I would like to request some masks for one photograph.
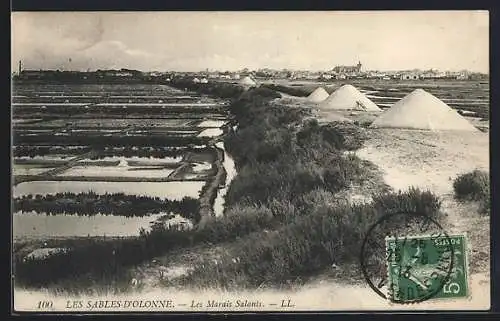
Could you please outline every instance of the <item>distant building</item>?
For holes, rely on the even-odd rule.
[[[20,72],[20,77],[23,78],[32,78],[30,79],[37,78],[41,78],[48,73],[46,71],[38,70],[23,70],[21,71]]]
[[[156,77],[161,77],[163,74],[161,72],[155,71],[153,71],[149,73],[149,76]]]
[[[134,74],[130,72],[118,71],[120,72],[116,72],[115,75],[117,77],[132,77],[133,75]]]
[[[488,80],[489,76],[487,74],[475,73],[471,73],[469,76],[469,80]]]
[[[416,73],[402,73],[400,77],[401,80],[418,80],[420,79],[420,75]]]
[[[469,78],[469,74],[465,71],[463,71],[459,73],[456,77],[457,80],[468,80]]]
[[[125,69],[122,68],[121,70],[97,70],[97,73],[102,75],[106,77],[137,77],[143,75],[140,71]]]
[[[424,79],[436,79],[443,78],[447,75],[446,74],[437,70],[431,70],[433,69],[426,71],[425,71],[421,74],[421,78]]]
[[[337,73],[360,73],[361,71],[362,66],[361,62],[358,62],[358,64],[354,66],[336,66],[331,70]]]

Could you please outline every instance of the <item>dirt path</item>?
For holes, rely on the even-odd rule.
[[[477,204],[457,202],[453,196],[453,179],[459,175],[477,169],[489,171],[489,138],[487,133],[434,133],[418,131],[396,130],[371,130],[369,137],[363,148],[356,152],[359,157],[372,161],[384,172],[384,180],[396,190],[401,189],[406,189],[411,186],[427,189],[437,194],[442,201],[442,210],[448,215],[444,227],[451,233],[467,233],[471,247],[470,260],[471,273],[482,272],[489,272],[490,243],[489,234],[489,217],[480,215]]]
[[[430,190],[438,195],[442,201],[442,210],[448,215],[443,227],[447,229],[449,233],[466,233],[469,240],[470,251],[469,260],[471,295],[472,299],[420,304],[416,307],[462,308],[466,306],[472,308],[488,308],[490,300],[489,292],[490,284],[490,242],[489,217],[479,215],[478,210],[478,204],[460,203],[454,200],[452,183],[456,176],[476,169],[489,170],[489,138],[487,133],[436,133],[417,131],[395,130],[370,130],[369,140],[365,143],[363,148],[355,152],[359,157],[370,161],[377,165],[382,171],[386,182],[395,190],[404,190],[411,186]],[[348,288],[355,292],[357,288]]]
[[[184,248],[173,251],[165,255],[156,257],[132,269],[131,273],[135,279],[139,281],[141,288],[149,290],[176,286],[176,280],[189,272],[196,264],[206,260],[214,260],[219,258],[231,248],[231,244],[223,243],[217,245],[207,244],[202,244],[194,246],[190,248]]]

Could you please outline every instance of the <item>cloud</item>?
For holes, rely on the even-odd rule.
[[[102,69],[117,68],[148,68],[152,65],[157,64],[162,57],[139,49],[129,48],[122,41],[112,40],[100,41],[91,45],[86,39],[84,40],[73,38],[60,39],[58,48],[49,48],[38,46],[31,49],[31,54],[23,59],[25,65],[28,69],[32,66],[42,66],[37,68],[72,70]]]
[[[488,21],[487,12],[468,12],[409,12],[348,13],[325,12],[236,13],[232,12],[218,13],[201,12],[101,13],[12,13],[12,60],[14,67],[20,58],[27,68],[74,69],[100,69],[122,67],[144,70],[181,70],[257,68],[263,67],[325,70],[339,64],[355,64],[359,58],[368,69],[400,69],[423,68],[456,69],[469,68],[483,71],[488,69]]]

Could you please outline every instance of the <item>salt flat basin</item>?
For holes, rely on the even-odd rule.
[[[157,167],[151,166],[147,169],[140,169],[136,170],[132,167],[124,166],[126,167],[118,166],[74,166],[63,172],[58,174],[57,176],[62,176],[67,177],[76,176],[111,177],[144,177],[146,178],[167,177],[175,170],[171,169],[166,169],[161,167]]]
[[[19,197],[25,195],[32,194],[51,195],[64,192],[79,193],[92,191],[98,194],[113,193],[123,193],[127,195],[133,195],[154,197],[158,197],[161,199],[180,200],[185,197],[198,198],[201,190],[205,183],[204,181],[172,182],[114,182],[94,181],[90,182],[82,181],[32,181],[28,182],[23,182],[13,187],[13,197]]]
[[[16,130],[16,132],[23,133],[39,133],[44,134],[53,132],[54,129],[48,128],[50,129],[45,129],[42,128],[38,129],[20,129]]]
[[[30,165],[18,164],[14,164],[12,167],[12,171],[13,175],[37,175],[53,169],[55,168],[47,167],[42,167]]]
[[[151,95],[146,95],[148,96],[142,95],[110,95],[112,96],[108,96],[108,98],[130,98],[130,99],[134,98],[138,98],[157,99],[198,99],[198,97],[189,96],[185,95],[177,96],[173,96],[165,95],[161,96],[155,95],[157,96]]]
[[[374,95],[368,94],[370,95],[366,95],[366,97],[371,98],[385,99],[390,100],[399,100],[403,97],[386,96],[382,96]]]
[[[479,102],[466,102],[448,101],[444,100],[447,104],[452,106],[455,105],[488,105],[491,104],[487,101]]]
[[[104,119],[94,118],[82,118],[76,119],[62,119],[48,120],[41,123],[40,126],[58,127],[62,127],[69,123],[70,124],[77,127],[87,127],[99,129],[102,127],[110,127],[124,129],[129,126],[165,127],[181,127],[192,121],[192,119],[183,119],[151,118],[147,119],[137,118],[114,118],[112,119],[108,118]]]
[[[194,163],[193,166],[193,171],[196,172],[200,172],[204,171],[209,170],[212,168],[212,164],[208,162],[204,162],[202,163]]]
[[[97,128],[93,129],[71,129],[70,131],[74,133],[94,133],[98,132],[107,133],[118,133],[124,130],[122,129],[106,129]]]
[[[203,121],[196,126],[201,127],[217,127],[217,128],[221,127],[226,124],[226,121],[220,120],[205,120]]]
[[[14,159],[14,163],[16,159],[23,160],[31,160],[36,161],[40,160],[45,161],[56,161],[63,160],[68,161],[77,156],[78,155],[73,155],[55,154],[52,154],[48,155],[42,155],[44,156],[37,155],[32,157],[26,156],[17,157]]]
[[[223,132],[220,128],[211,128],[203,130],[199,135],[198,133],[198,137],[214,137],[219,136],[224,133]]]
[[[134,236],[139,235],[140,228],[149,229],[151,223],[164,214],[158,214],[140,217],[131,217],[108,215],[97,214],[93,216],[84,216],[60,214],[54,215],[39,214],[34,212],[26,213],[16,212],[13,216],[13,233],[14,239],[18,238],[45,239],[57,237],[74,237],[97,236]]]
[[[136,157],[138,156],[130,157],[109,156],[98,159],[83,159],[79,162],[87,163],[107,161],[105,162],[114,162],[118,161],[120,162],[125,161],[129,166],[133,166],[129,162],[134,164],[139,164],[139,166],[145,165],[158,166],[166,164],[178,163],[182,160],[182,156],[174,157],[165,157],[161,158],[149,157]]]
[[[100,95],[40,95],[36,97],[39,98],[51,98],[49,99],[56,98],[60,98],[58,99],[67,98],[100,98],[104,96]]]
[[[85,103],[75,103],[65,102],[63,103],[12,103],[13,108],[14,107],[19,106],[25,107],[26,106],[40,107],[47,106],[84,106],[87,104]]]
[[[174,135],[178,134],[193,135],[197,134],[199,132],[196,130],[170,130],[166,129],[160,131],[165,134],[170,134]],[[133,133],[147,133],[151,131],[149,131],[136,131]]]
[[[220,105],[217,103],[205,103],[191,102],[189,103],[101,103],[94,105],[97,106],[119,106],[117,107],[126,106],[142,106],[146,107],[148,106],[169,107],[212,107]]]
[[[15,118],[17,119],[12,119],[12,123],[15,124],[20,124],[28,122],[34,122],[43,120],[40,118],[24,119],[19,119]]]
[[[364,93],[366,95],[377,93],[379,92],[375,90],[376,91],[372,90],[366,90],[360,89],[360,92]]]
[[[182,156],[172,157],[155,158],[153,157],[138,157],[134,156],[132,157],[128,157],[124,159],[128,162],[135,162],[139,164],[157,165],[158,164],[178,163],[182,160]]]

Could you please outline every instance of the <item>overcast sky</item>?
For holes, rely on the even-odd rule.
[[[418,68],[424,69],[457,70],[466,69],[488,73],[489,65],[489,26],[488,13],[484,11],[451,11],[331,12],[98,12],[77,13],[23,12],[12,13],[12,56],[13,70],[17,70],[17,61],[22,60],[26,69],[51,69],[78,70],[114,68],[127,68],[143,70],[176,70],[193,71],[206,69],[235,70],[246,67],[252,69],[260,68],[326,70],[338,65],[355,65],[359,59],[367,70],[394,70]]]

